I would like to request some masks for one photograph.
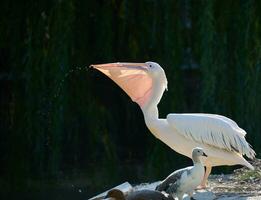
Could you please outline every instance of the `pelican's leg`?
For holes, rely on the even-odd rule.
[[[207,186],[207,181],[212,169],[212,166],[206,166],[206,170],[202,181],[199,187],[199,189],[205,189]]]

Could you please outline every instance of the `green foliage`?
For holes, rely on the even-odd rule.
[[[1,125],[0,148],[1,154],[1,166],[0,185],[2,189],[23,190],[31,185],[34,180],[59,180],[77,172],[81,172],[88,177],[86,181],[90,191],[97,191],[126,180],[134,182],[158,180],[175,169],[188,165],[192,161],[174,152],[154,137],[145,126],[141,111],[114,83],[96,71],[85,70],[88,64],[121,61],[130,61],[141,62],[149,60],[159,62],[166,72],[170,88],[159,105],[161,118],[170,112],[207,112],[223,114],[235,120],[248,132],[247,139],[260,156],[261,124],[261,26],[261,1],[205,0],[195,1],[189,0],[161,1],[153,0],[133,1],[121,0],[77,1],[73,0],[37,1],[5,1],[1,2],[0,25],[0,37]]]
[[[239,175],[238,179],[244,181],[246,181],[250,179],[260,179],[261,177],[261,175],[259,171],[255,170],[253,171],[248,171],[240,175]]]

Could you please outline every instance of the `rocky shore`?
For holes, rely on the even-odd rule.
[[[194,198],[202,200],[261,200],[261,159],[255,159],[251,164],[255,167],[254,171],[248,169],[244,167],[236,170],[232,174],[224,175],[211,175],[209,179],[208,185],[209,187],[205,190],[199,190],[195,192]],[[137,190],[148,189],[155,189],[155,188],[159,182],[149,183],[144,183],[139,185],[133,186],[127,182],[117,186],[117,187],[126,193]],[[106,191],[90,199],[92,200],[103,199],[107,191]],[[188,197],[184,197],[184,200],[188,200]]]

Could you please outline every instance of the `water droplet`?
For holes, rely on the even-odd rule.
[[[45,111],[41,111],[41,109],[38,113],[39,115],[47,120],[48,127],[46,128],[50,131],[51,130],[53,121],[52,120],[52,116],[51,111],[52,113],[55,109],[58,109],[58,107],[56,108],[57,104],[55,102],[59,99],[60,102],[61,100],[59,98],[62,93],[64,88],[64,85],[71,74],[77,72],[85,70],[87,71],[89,69],[86,67],[74,67],[73,69],[69,69],[60,80],[56,80],[58,81],[54,84],[53,90],[53,94],[51,96],[51,100],[49,94],[48,97],[44,100],[42,101],[46,102],[43,104],[46,105]],[[73,184],[72,187],[75,187]]]

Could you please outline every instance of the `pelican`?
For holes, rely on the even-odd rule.
[[[157,106],[165,90],[167,90],[167,79],[164,70],[158,63],[152,62],[144,63],[117,63],[97,64],[89,66],[98,70],[110,78],[126,92],[131,99],[139,105],[143,113],[145,122],[148,128],[154,136],[166,144],[175,151],[190,158],[191,154],[193,148],[199,147],[203,148],[208,157],[201,158],[202,162],[206,168],[204,177],[201,183],[201,188],[206,188],[208,176],[210,175],[213,166],[232,165],[243,165],[253,170],[255,168],[242,156],[246,156],[252,160],[255,156],[255,152],[245,138],[246,132],[241,128],[232,120],[224,116],[215,114],[195,113],[178,114],[174,113],[168,114],[165,119],[159,118],[159,114]]]

